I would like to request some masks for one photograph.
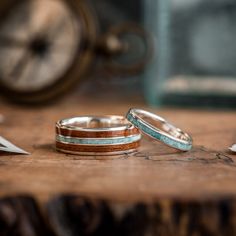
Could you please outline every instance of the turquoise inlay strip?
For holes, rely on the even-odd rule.
[[[173,137],[173,139],[158,132],[153,130],[153,129],[144,124],[138,119],[134,117],[129,113],[128,113],[126,118],[136,127],[138,128],[148,135],[152,137],[161,141],[169,146],[176,148],[180,150],[187,151],[191,149],[192,147],[192,143],[184,143],[180,141],[176,141]]]
[[[67,143],[73,144],[88,145],[111,145],[126,144],[138,141],[141,139],[141,134],[139,134],[137,135],[124,137],[110,138],[80,138],[68,137],[60,135],[57,135],[56,138],[57,141]]]

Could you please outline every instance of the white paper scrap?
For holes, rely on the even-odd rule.
[[[11,153],[26,154],[27,154],[27,155],[31,153],[29,153],[19,148],[8,141],[2,137],[0,135],[0,151],[8,152]]]
[[[231,151],[236,153],[236,144],[233,144],[235,145],[231,145],[233,146],[229,148]]]

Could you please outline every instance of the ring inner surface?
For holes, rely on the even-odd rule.
[[[129,122],[123,117],[116,116],[113,116],[109,117],[81,117],[73,118],[66,122],[62,123],[62,125],[66,125],[68,127],[75,128],[94,129],[102,129],[117,128],[121,127],[128,128],[131,126]]]

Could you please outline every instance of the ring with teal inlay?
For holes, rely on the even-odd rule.
[[[74,144],[85,145],[108,145],[115,145],[126,144],[136,142],[140,140],[141,138],[141,134],[137,134],[139,135],[126,136],[122,137],[106,138],[83,138],[71,137],[60,135],[56,135],[56,141],[64,143]]]
[[[139,130],[133,125],[123,116],[103,115],[105,116],[82,116],[65,119],[58,121],[55,128],[56,134],[56,150],[66,153],[78,155],[118,155],[130,153],[136,151],[140,145],[141,135]]]
[[[140,109],[130,109],[126,116],[126,117],[133,125],[139,129],[144,133],[149,136],[155,139],[160,141],[169,146],[179,150],[186,151],[190,150],[192,147],[192,139],[189,135],[178,128],[177,128],[171,124],[161,117],[154,114],[150,112]]]

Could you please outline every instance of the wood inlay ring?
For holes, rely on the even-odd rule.
[[[90,116],[80,116],[82,117],[77,117],[61,120],[56,123],[56,150],[67,153],[84,155],[114,155],[126,153],[135,151],[140,145],[141,134],[138,129],[133,126],[125,117],[119,116],[100,116],[96,117]]]

